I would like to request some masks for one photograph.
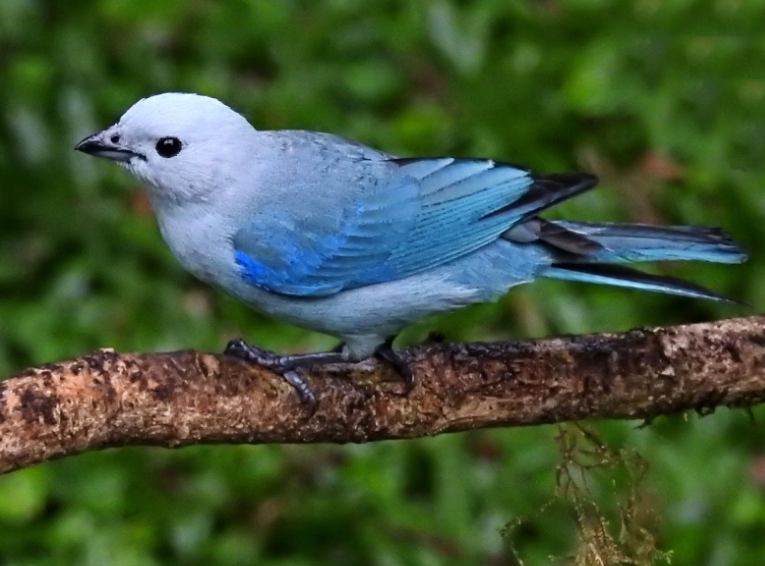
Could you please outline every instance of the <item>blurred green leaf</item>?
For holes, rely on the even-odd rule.
[[[757,251],[765,236],[765,134],[765,45],[756,33],[764,0],[734,1],[442,0],[432,2],[260,0],[168,2],[2,0],[0,12],[0,374],[110,346],[121,350],[218,349],[237,334],[282,352],[331,348],[336,340],[269,320],[185,274],[162,242],[147,201],[123,170],[71,151],[80,138],[112,123],[137,99],[166,90],[194,91],[219,97],[248,116],[257,128],[310,128],[346,135],[396,154],[481,156],[525,164],[538,171],[593,170],[603,179],[601,188],[550,212],[551,216],[596,221],[630,221],[722,225],[751,250],[752,259],[744,266],[666,265],[655,269],[691,279],[755,304],[765,306],[765,260]],[[85,454],[0,478],[0,563],[27,565],[114,564],[267,565],[370,564],[514,564],[511,543],[530,566],[573,554],[576,532],[568,508],[539,513],[554,492],[558,454],[551,426],[360,446],[202,446],[176,451],[135,448]],[[748,566],[765,553],[761,423],[765,412],[756,407],[753,422],[741,411],[722,410],[707,418],[663,418],[638,431],[632,423],[601,423],[597,427],[610,444],[635,447],[650,464],[647,483],[664,520],[660,540],[675,566]],[[505,340],[556,333],[616,331],[647,325],[683,323],[751,313],[746,309],[620,289],[547,281],[515,289],[496,304],[475,306],[419,323],[404,333],[402,344],[420,340],[437,327],[453,340]],[[509,541],[500,529],[518,519],[521,523]]]
[[[46,468],[33,468],[0,478],[0,531],[3,524],[24,524],[29,522],[39,515],[45,506],[48,495],[48,487],[51,476]]]

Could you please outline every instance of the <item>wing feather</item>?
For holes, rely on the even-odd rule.
[[[234,237],[234,247],[243,277],[253,284],[277,293],[309,297],[326,296],[340,291],[406,277],[443,264],[470,253],[494,241],[515,224],[558,202],[594,186],[594,177],[582,174],[535,177],[526,169],[489,160],[444,158],[390,159],[389,184],[375,178],[358,191],[356,202],[333,212],[341,216],[336,232],[323,229],[320,224],[298,219],[286,209],[270,214],[264,228],[262,216],[258,224],[241,229]]]

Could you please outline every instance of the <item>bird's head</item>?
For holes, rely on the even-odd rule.
[[[127,110],[116,124],[81,141],[74,149],[88,154],[113,160],[122,165],[147,184],[154,200],[173,202],[204,201],[219,187],[225,187],[236,173],[252,146],[255,130],[246,119],[216,99],[195,94],[179,93],[164,93],[140,100]]]

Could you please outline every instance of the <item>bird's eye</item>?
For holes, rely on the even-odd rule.
[[[120,140],[120,136],[117,134],[115,134],[111,136],[110,141],[114,144],[120,143],[119,142]]]
[[[164,137],[159,140],[156,145],[156,150],[159,155],[165,158],[170,158],[179,154],[182,148],[182,143],[178,138],[172,137]]]

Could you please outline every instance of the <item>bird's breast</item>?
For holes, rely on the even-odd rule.
[[[230,230],[224,221],[209,214],[157,214],[161,234],[174,256],[188,272],[206,283],[227,289],[238,279]]]

